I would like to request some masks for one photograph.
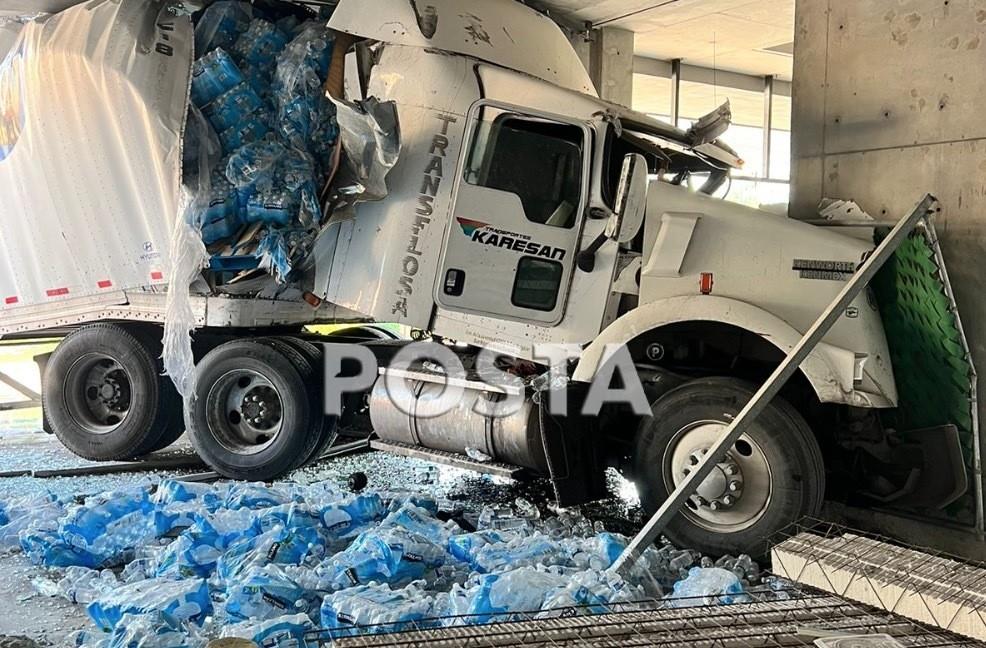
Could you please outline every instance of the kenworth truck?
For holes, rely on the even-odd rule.
[[[184,249],[170,238],[181,209],[181,163],[193,52],[193,21],[163,2],[96,0],[23,25],[0,70],[0,336],[7,339],[65,335],[53,354],[42,359],[44,423],[73,453],[99,460],[138,457],[168,445],[186,430],[204,461],[229,478],[271,480],[319,456],[340,427],[372,429],[374,447],[494,471],[550,477],[562,506],[608,497],[605,470],[613,467],[636,482],[645,511],[654,511],[874,248],[872,238],[821,227],[715,199],[741,160],[720,138],[729,113],[719,109],[686,131],[600,99],[564,31],[548,17],[514,0],[339,0],[329,23],[336,36],[328,88],[340,105],[363,117],[388,104],[396,117],[399,154],[385,177],[385,195],[330,211],[305,269],[286,286],[267,283],[217,285],[207,269],[196,274],[188,304],[195,332],[196,385],[185,406],[160,361],[168,295],[187,291],[176,269]],[[800,372],[702,486],[667,532],[680,545],[715,552],[747,550],[792,521],[819,513],[824,497],[891,507],[972,527],[982,524],[977,444],[966,391],[916,440],[905,436],[894,366],[884,323],[904,289],[892,279],[856,301],[803,365]],[[480,415],[475,403],[503,398],[505,388],[466,378],[463,404],[438,419],[409,415],[385,396],[386,361],[407,343],[371,325],[396,322],[448,347],[470,368],[481,349],[504,349],[497,366],[521,379],[524,405],[506,419]],[[652,407],[647,417],[613,406],[597,417],[551,416],[541,404],[548,363],[535,349],[541,344],[576,344],[581,354],[563,367],[566,379],[547,385],[577,406],[613,345],[628,349]],[[366,393],[351,394],[343,417],[324,417],[321,341],[363,345],[381,360],[381,377]],[[446,378],[425,365],[400,374],[420,400],[433,397]],[[326,340],[307,332],[307,325],[354,323],[358,326]],[[969,374],[962,338],[955,335],[955,366]],[[935,312],[960,333],[950,301]],[[898,317],[897,333],[905,337],[918,323]]]

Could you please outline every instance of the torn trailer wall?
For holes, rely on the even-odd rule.
[[[98,2],[25,25],[0,68],[0,192],[4,198],[0,213],[0,309],[49,303],[54,300],[142,286],[163,286],[167,279],[167,251],[172,222],[178,210],[181,134],[185,115],[192,37],[189,20],[157,15],[140,2]]]

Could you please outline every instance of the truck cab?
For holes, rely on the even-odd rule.
[[[463,454],[470,450],[553,477],[559,498],[569,505],[605,494],[603,468],[613,465],[637,481],[645,508],[652,511],[696,462],[718,433],[842,287],[873,246],[855,238],[711,197],[741,161],[717,136],[728,124],[728,106],[713,112],[688,133],[597,97],[571,45],[553,22],[521,4],[505,1],[430,4],[423,14],[418,3],[375,2],[371,13],[341,2],[329,26],[352,37],[345,100],[393,102],[400,123],[402,154],[387,176],[387,198],[358,204],[331,224],[333,247],[318,263],[332,263],[318,296],[376,319],[400,322],[469,351],[495,350],[520,374],[547,369],[544,345],[566,345],[577,350],[568,366],[567,398],[583,399],[614,348],[626,348],[645,384],[652,411],[643,417],[612,411],[591,422],[572,416],[557,423],[565,440],[551,440],[535,404],[499,421],[466,407],[429,421],[402,412],[389,400],[381,376],[369,404],[373,427],[383,443]],[[669,534],[682,543],[715,551],[746,550],[795,518],[817,514],[824,495],[825,471],[819,443],[806,418],[828,406],[867,409],[894,407],[897,396],[885,334],[873,296],[858,299],[809,359],[787,395],[797,406],[779,400],[707,482]],[[410,376],[423,398],[434,395],[428,371]],[[563,480],[552,470],[553,461],[571,468]],[[636,215],[623,218],[627,200],[637,203]],[[478,388],[465,401],[485,398]]]

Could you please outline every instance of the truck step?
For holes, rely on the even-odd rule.
[[[431,449],[404,443],[374,439],[369,443],[372,449],[446,465],[466,470],[515,479],[522,477],[527,471],[523,467],[497,462],[481,462],[461,454]]]

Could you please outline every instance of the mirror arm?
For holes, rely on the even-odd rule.
[[[594,270],[596,255],[598,251],[608,238],[605,231],[598,235],[596,239],[587,247],[578,254],[577,261],[578,268],[584,272],[590,273]]]

